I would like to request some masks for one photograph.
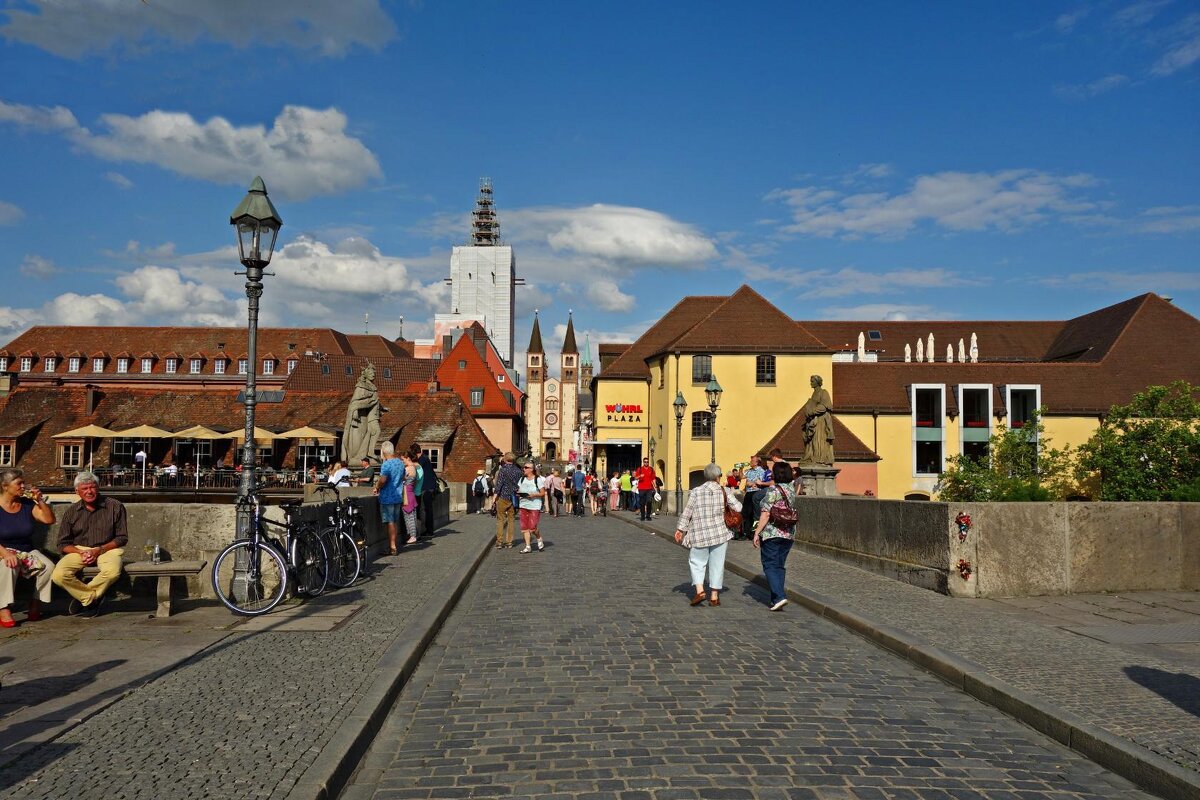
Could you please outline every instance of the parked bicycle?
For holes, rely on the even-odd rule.
[[[234,613],[251,616],[263,614],[271,610],[283,600],[290,585],[295,595],[317,596],[324,592],[328,579],[328,556],[314,523],[293,520],[295,508],[301,504],[297,501],[280,504],[287,518],[283,521],[268,518],[263,513],[260,497],[251,496],[248,500],[250,517],[249,537],[236,540],[223,550],[214,561],[211,575],[214,590],[219,600]]]
[[[334,498],[332,511],[319,526],[319,534],[329,555],[329,582],[340,588],[351,586],[358,578],[366,561],[366,541],[365,522],[357,505],[348,498],[343,501],[336,487],[328,484],[316,487],[315,492],[322,494],[332,493]]]

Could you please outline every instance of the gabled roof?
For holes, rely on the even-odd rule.
[[[742,286],[672,344],[671,349],[689,352],[742,352],[756,350],[775,353],[804,352],[822,352],[829,349],[788,316],[747,285]]]
[[[386,390],[399,391],[415,382],[424,386],[435,373],[436,363],[431,359],[395,358],[369,359],[360,356],[329,355],[319,358],[301,358],[283,384],[284,391],[332,392],[346,399],[351,395],[363,369],[369,361],[375,366],[376,376],[375,382],[381,393]]]
[[[601,378],[625,377],[636,378],[649,378],[649,371],[645,359],[655,353],[667,350],[675,340],[687,332],[728,298],[717,296],[688,296],[681,300],[632,344],[627,347],[607,368],[603,368]],[[602,352],[620,345],[601,345]]]
[[[1067,321],[1045,353],[1045,360],[1052,361],[1096,362],[1103,359],[1117,339],[1129,324],[1138,310],[1153,299],[1165,302],[1151,294],[1145,294]]]
[[[437,368],[436,376],[441,386],[453,390],[465,403],[469,404],[472,390],[483,389],[483,403],[477,406],[468,405],[472,414],[484,416],[498,415],[515,417],[520,415],[519,405],[506,382],[503,387],[497,382],[496,377],[480,353],[474,341],[469,336],[461,336],[450,352]],[[459,368],[460,361],[464,366]]]
[[[780,448],[784,459],[795,463],[803,454],[805,449],[803,431],[805,417],[802,405],[793,417],[757,452],[768,453],[775,448]],[[846,427],[841,422],[835,414],[833,421],[835,462],[875,462],[882,459]]]

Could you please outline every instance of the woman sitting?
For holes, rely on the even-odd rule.
[[[44,554],[34,548],[32,539],[35,521],[48,525],[55,523],[55,514],[38,488],[31,488],[27,497],[23,471],[11,468],[0,471],[0,521],[0,627],[11,628],[17,624],[12,615],[15,582],[18,577],[34,578],[37,595],[30,601],[27,621],[37,621],[41,616],[41,603],[49,602],[51,597],[51,576],[54,565]]]

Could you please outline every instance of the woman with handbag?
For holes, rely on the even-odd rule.
[[[791,484],[794,476],[792,466],[787,461],[777,461],[772,468],[774,485],[766,490],[760,504],[761,511],[753,535],[753,546],[759,549],[763,569],[770,591],[770,612],[781,611],[788,602],[785,590],[785,563],[794,541],[795,531],[798,516],[795,509],[795,492]]]
[[[419,466],[410,452],[401,453],[401,458],[404,464],[404,472],[401,509],[404,526],[408,536],[405,543],[409,545],[416,544],[418,540],[416,535],[417,527],[417,493],[415,489],[418,478]]]
[[[723,587],[724,565],[728,541],[733,537],[732,530],[741,525],[741,503],[734,494],[720,483],[723,475],[721,468],[711,462],[704,469],[705,483],[690,491],[683,511],[678,520],[674,537],[676,542],[689,548],[689,567],[696,592],[689,604],[696,607],[708,599],[711,606],[720,606],[719,594]],[[706,570],[710,595],[705,593],[705,576]]]

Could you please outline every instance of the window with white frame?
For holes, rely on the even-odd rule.
[[[0,443],[0,466],[9,466],[13,465],[13,461],[14,445],[10,442]]]
[[[294,359],[289,359],[287,362],[287,372],[289,375],[293,372],[297,365],[298,361]]]
[[[991,433],[992,407],[992,386],[985,384],[963,384],[958,387],[958,403],[960,415],[960,443],[962,455],[982,462],[987,460],[989,455],[989,441]]]
[[[78,373],[81,368],[81,363],[82,359],[79,357],[70,357],[68,360],[68,371],[71,373]]]
[[[8,367],[8,357],[0,357],[0,372],[7,371]]]
[[[1008,411],[1008,424],[1010,428],[1020,428],[1032,421],[1041,403],[1041,385],[1011,385],[1006,387],[1006,407]]]
[[[153,358],[141,358],[141,373],[148,373],[152,372],[153,364]]]
[[[504,383],[506,380],[506,376],[503,374],[498,374],[496,380],[497,378],[497,383]]]
[[[248,370],[248,359],[243,358],[238,360],[238,374],[243,375],[247,374]]]
[[[202,359],[190,359],[189,364],[189,370],[190,374],[200,374],[202,367]]]
[[[945,386],[936,384],[916,384],[911,387],[911,397],[913,440],[913,466],[914,475],[937,475],[945,470],[945,424]]]
[[[117,358],[117,373],[124,374],[128,372],[130,358]]]
[[[478,388],[472,388],[470,391],[470,403],[471,407],[480,407],[483,405],[484,395],[484,389],[480,387]]]
[[[51,373],[55,371],[57,361],[55,357],[46,357],[44,360],[44,372]]]
[[[82,466],[82,451],[83,447],[81,443],[64,443],[59,445],[59,466],[67,468],[78,468]]]
[[[225,362],[224,358],[218,357],[214,362],[214,368],[213,370],[214,374],[220,375],[225,373],[226,362]]]
[[[429,459],[432,466],[435,471],[441,468],[440,460],[441,448],[434,446],[422,446],[422,454]]]
[[[165,361],[165,371],[169,374],[173,374],[177,372],[178,366],[178,359],[169,357]]]
[[[20,360],[20,372],[29,372],[32,370],[33,358],[31,357],[22,357]]]
[[[262,363],[262,375],[274,375],[274,361],[269,359],[265,359]]]
[[[101,373],[104,371],[105,359],[102,357],[94,357],[92,360],[92,369],[94,373]]]

